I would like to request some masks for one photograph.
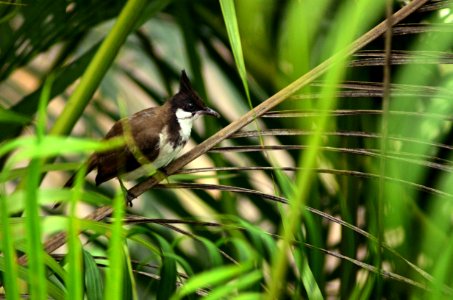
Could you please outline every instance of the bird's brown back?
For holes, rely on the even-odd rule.
[[[116,137],[124,136],[126,140],[126,145],[114,150],[101,153],[94,154],[98,173],[96,177],[96,184],[98,185],[122,174],[135,170],[143,164],[153,161],[159,154],[159,133],[165,125],[163,115],[169,112],[169,105],[165,104],[159,107],[149,108],[136,113],[130,117],[122,119],[116,122],[105,136],[106,140]]]

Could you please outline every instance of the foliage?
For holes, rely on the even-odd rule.
[[[1,290],[9,300],[30,294],[30,298],[107,299],[260,299],[341,298],[345,299],[392,298],[436,299],[451,297],[453,282],[448,270],[453,256],[453,240],[450,236],[453,192],[451,160],[452,140],[452,30],[451,1],[427,0],[402,1],[258,0],[236,1],[140,0],[118,1],[0,1],[0,250]],[[187,153],[166,168],[167,179],[160,173],[128,186],[130,193],[138,197],[131,208],[125,206],[123,189],[113,180],[96,188],[81,163],[94,151],[104,151],[120,145],[124,141],[98,142],[116,119],[147,107],[160,104],[174,93],[180,70],[186,69],[200,95],[224,117],[197,121]],[[67,177],[77,171],[74,188],[62,188]],[[63,209],[52,210],[54,202],[64,202]]]

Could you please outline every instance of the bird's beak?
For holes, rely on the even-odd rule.
[[[199,111],[199,114],[203,115],[207,115],[216,116],[214,117],[220,118],[220,114],[214,110],[208,107],[205,107],[204,110]]]

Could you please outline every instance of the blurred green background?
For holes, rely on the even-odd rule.
[[[0,263],[2,294],[12,300],[28,294],[33,299],[183,299],[321,299],[440,299],[452,297],[453,240],[451,236],[453,205],[452,151],[453,73],[451,1],[411,1],[416,9],[391,29],[391,44],[382,34],[347,59],[339,59],[324,72],[312,71],[317,79],[289,92],[288,85],[352,43],[386,18],[386,6],[394,12],[403,8],[407,1],[254,0],[232,1],[199,0],[59,1],[0,1],[0,218]],[[136,199],[132,208],[124,207],[122,191],[115,180],[95,188],[92,175],[78,177],[75,189],[62,188],[66,180],[92,153],[112,146],[99,141],[117,119],[159,104],[177,92],[180,70],[185,70],[204,101],[222,115],[221,119],[204,118],[197,121],[186,152],[277,93],[286,100],[223,141],[185,167]],[[42,245],[57,232],[66,232],[65,246],[50,255]],[[114,207],[114,214],[108,218],[89,220],[85,217],[105,205]],[[55,212],[49,208],[57,201],[65,202],[64,209]],[[18,258],[27,255],[28,263]]]

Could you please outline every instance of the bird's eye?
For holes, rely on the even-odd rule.
[[[187,104],[187,108],[192,109],[194,106],[194,104],[190,102]]]

